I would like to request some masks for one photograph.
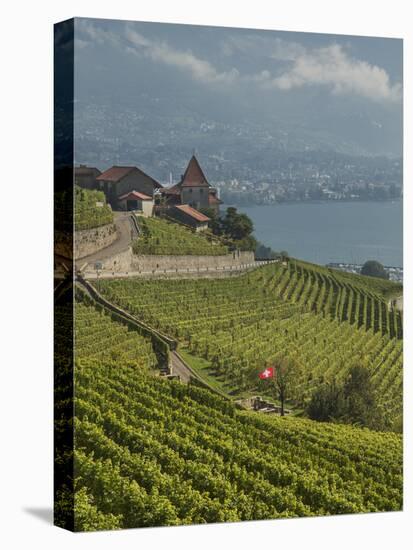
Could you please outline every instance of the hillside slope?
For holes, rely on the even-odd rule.
[[[77,385],[75,435],[76,439],[75,466],[77,495],[87,497],[89,505],[104,515],[103,526],[108,514],[123,528],[142,526],[168,525],[391,510],[400,510],[402,503],[401,437],[391,434],[381,434],[344,426],[315,424],[309,421],[275,418],[268,420],[237,412],[230,404],[202,389],[157,379],[130,367],[91,364],[76,369]],[[78,503],[78,529],[89,528]]]
[[[196,233],[190,228],[181,224],[161,218],[147,218],[139,217],[139,225],[142,231],[142,235],[135,240],[132,247],[135,254],[166,255],[223,255],[228,253],[228,248],[215,236],[208,232]]]
[[[288,265],[272,264],[236,278],[209,280],[118,280],[104,281],[100,287],[106,297],[153,326],[176,338],[195,355],[205,358],[211,363],[211,374],[227,385],[228,392],[239,394],[246,391],[257,391],[257,374],[270,362],[281,356],[294,360],[300,366],[292,397],[297,405],[304,405],[321,382],[344,379],[352,365],[365,365],[370,369],[372,380],[389,427],[400,420],[402,412],[402,318],[400,312],[388,310],[388,296],[401,291],[399,285],[380,280],[351,275],[296,261],[290,261]]]
[[[148,340],[138,337],[135,346],[119,345],[137,337],[132,331],[126,331],[107,314],[98,312],[93,306],[76,303],[76,335],[79,340],[75,371],[75,531],[259,519],[391,510],[400,510],[402,505],[402,441],[399,435],[289,418],[263,418],[257,414],[239,411],[229,402],[203,389],[162,379],[150,373],[153,362]],[[67,504],[64,494],[57,506],[57,513],[64,516]],[[105,348],[104,354],[100,354],[99,347]],[[59,411],[59,391],[56,397]]]

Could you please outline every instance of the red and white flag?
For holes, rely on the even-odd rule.
[[[264,380],[269,378],[273,378],[274,374],[274,368],[272,367],[267,367],[265,370],[259,373],[259,378]]]

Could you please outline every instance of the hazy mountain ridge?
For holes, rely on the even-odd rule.
[[[308,156],[312,153],[312,162],[316,164],[327,155],[334,159],[336,155],[346,157],[371,157],[384,154],[379,142],[384,129],[367,116],[341,116],[341,133],[333,132],[323,120],[311,126],[307,121],[277,121],[275,114],[269,121],[229,120],[206,117],[187,106],[177,104],[172,109],[167,98],[149,98],[142,95],[136,99],[136,104],[110,102],[104,103],[95,98],[92,104],[79,102],[76,106],[76,162],[96,165],[100,170],[112,164],[137,164],[154,176],[164,181],[168,180],[170,171],[176,181],[194,149],[202,158],[209,176],[213,179],[240,178],[255,181],[262,179],[274,179],[274,175],[288,162],[289,157],[302,156],[304,162],[308,162]],[[376,147],[373,149],[374,139],[369,140],[370,135],[376,138]],[[359,131],[355,133],[354,126],[357,122]],[[362,141],[369,143],[369,148],[363,146]],[[393,153],[396,158],[397,150],[395,146]],[[358,143],[353,139],[355,134],[358,138]]]
[[[381,155],[400,158],[402,151],[402,44],[400,40],[209,27],[79,19],[76,24],[75,107],[76,161],[96,164],[101,169],[115,163],[140,165],[159,179],[178,178],[195,148],[201,157],[211,178],[243,177],[257,179],[270,176],[289,153],[316,151],[362,156]]]

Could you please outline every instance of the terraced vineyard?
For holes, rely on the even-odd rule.
[[[143,234],[133,242],[133,253],[138,254],[165,255],[223,255],[228,253],[228,248],[220,242],[218,238],[209,234],[195,233],[189,228],[177,223],[158,218],[147,218],[139,217],[139,224]]]
[[[176,338],[193,353],[210,361],[214,375],[223,379],[238,392],[256,391],[257,372],[280,355],[293,359],[300,367],[292,397],[296,404],[304,405],[320,382],[344,379],[352,365],[363,364],[371,370],[373,384],[390,426],[399,422],[402,412],[402,319],[399,311],[389,311],[387,304],[390,295],[401,293],[400,287],[392,283],[358,276],[352,276],[302,262],[291,261],[288,266],[273,264],[236,278],[209,280],[114,280],[101,282],[101,289],[108,299],[118,304],[149,324]]]
[[[396,434],[371,432],[367,430],[290,418],[262,418],[255,414],[238,410],[229,402],[206,390],[153,376],[148,368],[154,363],[148,340],[138,337],[134,355],[128,345],[129,338],[122,325],[112,320],[110,315],[98,311],[87,301],[76,305],[77,362],[75,369],[75,531],[184,524],[391,510],[400,510],[402,505],[402,438]],[[126,356],[119,355],[119,342],[126,337]],[[57,505],[58,514],[67,511],[63,498]],[[63,321],[60,336],[65,334]],[[59,311],[60,318],[64,319],[64,311]]]
[[[382,434],[342,426],[320,425],[307,421],[275,418],[268,420],[251,417],[251,413],[240,413],[226,402],[204,390],[150,377],[135,369],[100,365],[79,367],[76,372],[77,393],[75,430],[76,436],[75,464],[78,514],[76,519],[78,529],[120,528],[245,520],[401,509],[401,438],[393,434]]]
[[[101,226],[106,224],[113,223],[113,213],[110,207],[106,202],[106,198],[103,192],[95,190],[88,190],[75,186],[75,193],[74,218],[75,230],[89,229]]]
[[[157,369],[164,360],[165,350],[161,349],[156,352],[150,338],[141,335],[135,328],[131,327],[125,322],[119,322],[114,319],[112,314],[93,302],[86,295],[78,293],[78,297],[75,307],[75,331],[74,335],[76,358],[81,361],[85,358],[97,365],[102,362],[115,361],[138,368],[151,369]],[[72,339],[70,331],[72,312],[67,305],[62,306],[56,306],[56,317],[60,321],[55,328],[55,336],[58,343],[58,354],[55,361],[59,364],[65,364],[71,353]]]
[[[112,320],[108,313],[96,309],[79,301],[76,305],[75,339],[76,345],[76,354],[78,358],[86,357],[99,363],[103,361],[118,361],[138,367],[153,368],[157,367],[157,359],[150,340],[140,335],[137,331],[129,329],[126,325]]]

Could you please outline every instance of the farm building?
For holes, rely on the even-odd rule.
[[[154,199],[150,196],[134,190],[119,197],[118,198],[118,207],[120,210],[131,211],[136,211],[140,214],[146,217],[151,217],[153,213]]]
[[[216,189],[212,188],[205,176],[196,157],[193,155],[190,160],[188,165],[179,183],[169,188],[162,188],[159,194],[163,197],[165,206],[185,205],[186,204],[196,209],[205,208],[211,208],[219,212],[220,199],[218,198]]]
[[[97,177],[101,174],[100,170],[94,167],[89,167],[83,164],[78,165],[80,166],[75,167],[74,171],[75,185],[79,185],[77,186],[88,189],[97,189]]]
[[[188,205],[175,205],[168,209],[168,216],[180,222],[193,228],[197,231],[202,231],[207,229],[210,218]]]
[[[153,197],[155,191],[162,188],[161,184],[138,168],[134,166],[113,166],[97,177],[98,188],[105,192],[108,201],[115,210],[119,208],[118,198],[133,191]]]

